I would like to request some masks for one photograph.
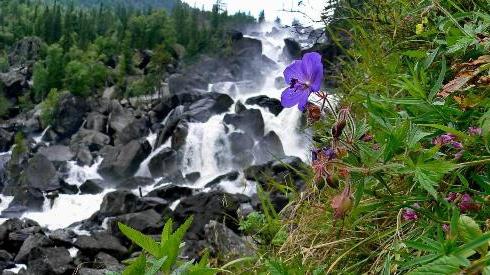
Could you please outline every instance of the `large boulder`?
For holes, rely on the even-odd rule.
[[[39,154],[45,157],[50,161],[54,163],[61,163],[72,160],[74,157],[74,155],[70,148],[66,146],[60,145],[55,145],[53,146],[40,148],[38,152]]]
[[[16,97],[22,94],[23,89],[28,88],[28,84],[25,75],[20,72],[16,70],[11,70],[11,71],[4,73],[0,73],[0,87],[2,87],[3,86],[5,94],[8,97]]]
[[[2,211],[2,216],[7,217],[17,217],[27,211],[42,211],[43,209],[45,199],[43,194],[40,190],[36,188],[22,186],[15,193],[13,200],[9,204],[8,208]]]
[[[146,234],[160,234],[163,226],[163,218],[159,213],[152,209],[149,209],[144,211],[133,213],[126,214],[118,216],[113,218],[109,218],[107,223],[109,229],[112,234],[118,236],[122,236],[118,228],[118,222],[122,223],[135,229]]]
[[[60,187],[59,178],[56,170],[54,166],[50,160],[44,155],[39,153],[29,160],[25,171],[24,176],[22,181],[24,185],[32,188],[36,188],[43,191],[52,191],[57,189]]]
[[[10,52],[8,56],[9,64],[12,66],[17,66],[24,65],[32,63],[38,59],[40,55],[43,42],[39,37],[32,36],[30,37],[25,37],[15,43],[12,47]]]
[[[119,191],[114,191],[106,194],[104,197],[100,207],[99,213],[105,217],[122,215],[123,214],[134,212],[138,209],[140,202],[139,198],[131,192],[126,190],[117,190]]]
[[[228,139],[230,143],[230,147],[232,155],[232,159],[233,163],[240,167],[246,166],[251,164],[254,160],[254,158],[252,150],[254,146],[254,140],[249,134],[240,132],[233,132],[228,135]]]
[[[20,248],[25,240],[25,238],[20,239],[15,236],[19,233],[30,229],[35,227],[39,229],[39,224],[31,220],[27,219],[12,218],[0,224],[0,247],[8,252],[13,254],[17,254]]]
[[[189,125],[187,121],[183,120],[181,120],[177,125],[174,130],[171,139],[171,148],[175,150],[179,150],[184,147],[189,131]]]
[[[80,129],[80,131],[73,136],[71,140],[71,147],[74,151],[79,152],[77,149],[84,147],[88,148],[91,151],[97,151],[101,149],[105,146],[109,144],[111,140],[110,137],[100,132],[93,130],[84,129]]]
[[[87,115],[87,119],[85,127],[88,129],[97,131],[98,132],[103,132],[101,133],[107,132],[107,126],[108,118],[104,115],[98,112],[92,112]]]
[[[279,137],[274,131],[271,131],[258,141],[258,142],[255,146],[253,152],[255,159],[255,163],[258,164],[264,163],[276,159],[282,159],[285,155],[282,143]]]
[[[260,57],[262,54],[262,43],[260,40],[252,38],[247,37],[243,37],[240,39],[235,39],[232,43],[232,50],[234,55],[240,56],[244,56],[249,58]]]
[[[122,259],[127,256],[128,252],[127,248],[121,244],[120,240],[116,237],[106,232],[96,232],[89,236],[79,236],[75,242],[74,245],[81,250],[84,254],[91,255],[95,255],[101,251],[113,256],[118,259]]]
[[[159,177],[163,177],[167,179],[178,179],[183,177],[180,170],[181,164],[180,166],[181,160],[181,154],[173,149],[169,148],[164,148],[149,161],[148,165],[151,175],[155,178]]]
[[[175,129],[183,117],[184,116],[185,108],[182,104],[171,111],[162,123],[163,127],[158,131],[157,138],[155,145],[155,148],[157,148],[164,144],[172,135]]]
[[[223,224],[216,221],[212,220],[205,227],[205,231],[206,239],[211,249],[211,254],[217,256],[221,256],[223,261],[227,262],[228,261],[242,257],[249,256],[253,256],[256,248],[251,240],[240,236],[228,228]]]
[[[74,96],[70,93],[66,93],[61,96],[58,106],[55,109],[53,116],[54,119],[52,124],[52,128],[61,138],[65,138],[70,137],[79,130],[82,125],[84,121],[84,117],[85,113],[88,109],[88,106],[84,98]]]
[[[283,54],[288,58],[293,59],[300,59],[301,57],[301,46],[298,42],[291,38],[288,38],[284,39],[285,46],[283,50]]]
[[[12,145],[14,141],[14,133],[10,132],[7,131],[1,128],[0,129],[0,152],[5,152],[9,150]]]
[[[202,99],[197,101],[189,106],[185,114],[186,119],[192,122],[206,122],[211,116],[222,113],[228,111],[233,103],[233,101],[231,97],[225,94],[213,93],[209,93]]]
[[[172,95],[168,97],[163,98],[159,103],[155,105],[152,109],[156,114],[157,119],[160,120],[164,119],[173,109],[180,105],[187,106],[193,103],[202,98],[203,94],[204,93],[194,90],[193,91],[189,91]]]
[[[254,137],[262,137],[264,134],[264,130],[265,124],[262,115],[260,111],[256,109],[248,109],[236,114],[226,114],[223,120],[226,124],[233,125],[237,129],[239,129],[250,135]]]
[[[158,197],[169,201],[173,201],[177,200],[181,198],[190,196],[194,193],[193,189],[186,187],[179,186],[174,184],[170,184],[153,190],[146,196],[153,197]]]
[[[69,252],[66,248],[60,247],[50,247],[46,248],[40,247],[34,247],[30,252],[28,256],[27,267],[27,274],[46,275],[57,275],[68,274],[73,272],[75,268],[71,263],[72,259]]]
[[[291,179],[294,184],[296,188],[301,189],[304,187],[304,182],[301,176],[297,172],[304,171],[305,165],[300,158],[296,157],[285,157],[278,160],[271,161],[263,164],[251,166],[245,169],[244,172],[245,178],[248,180],[255,181],[259,183],[263,186],[269,188],[269,182],[276,182],[283,183]]]
[[[105,153],[104,158],[98,170],[99,173],[105,178],[116,181],[131,177],[138,169],[140,164],[151,152],[152,148],[148,141],[144,140],[134,140],[123,146],[112,148]]]
[[[283,109],[281,102],[277,99],[270,98],[264,95],[259,95],[261,96],[252,97],[248,99],[247,99],[245,103],[249,105],[257,105],[266,108],[273,114],[276,116],[280,113]]]
[[[104,185],[102,180],[94,179],[90,179],[86,181],[79,187],[79,189],[81,194],[98,194],[104,191]]]
[[[128,143],[133,140],[141,138],[147,136],[149,133],[149,121],[145,117],[137,119],[133,119],[128,123],[120,130],[116,132],[115,136],[115,140],[114,142],[116,145],[121,144],[123,145]]]
[[[245,203],[249,201],[248,197],[241,195],[236,195],[220,192],[211,192],[207,193],[202,193],[189,197],[183,198],[178,205],[174,212],[174,216],[178,222],[182,222],[193,214],[194,220],[188,232],[188,238],[196,240],[203,239],[205,236],[204,226],[212,220],[216,220],[223,221],[229,228],[236,230],[238,229],[237,216],[237,210],[241,203]]]
[[[38,234],[31,235],[24,241],[19,251],[15,257],[15,262],[18,263],[25,263],[32,249],[36,247],[46,247],[51,246],[55,243],[53,241],[43,234],[37,233]]]

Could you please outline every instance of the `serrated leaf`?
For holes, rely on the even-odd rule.
[[[142,233],[132,228],[121,223],[118,223],[119,228],[122,233],[128,238],[153,256],[157,258],[161,258],[162,257],[162,253],[160,247],[156,241],[154,241],[152,237],[145,235]]]
[[[165,242],[169,239],[172,229],[173,223],[172,219],[168,219],[164,226],[163,230],[162,231],[160,243],[160,246],[163,247]]]
[[[152,265],[148,271],[146,271],[145,275],[156,275],[159,271],[163,265],[164,263],[167,259],[167,257],[163,257],[163,258],[156,260],[152,261],[151,263]]]
[[[483,234],[483,233],[478,224],[470,217],[466,215],[460,215],[458,223],[458,235],[463,242],[467,243],[476,239],[480,238]],[[482,255],[486,255],[488,248],[488,241],[476,249]]]
[[[138,275],[145,274],[146,262],[146,258],[144,254],[143,253],[134,261],[123,271],[122,275]]]
[[[417,164],[414,171],[414,177],[415,181],[419,183],[422,188],[423,188],[430,194],[435,198],[439,197],[435,188],[437,186],[444,176],[444,175],[452,170],[457,166],[449,162],[445,161],[436,160],[436,161],[427,162],[422,164]]]

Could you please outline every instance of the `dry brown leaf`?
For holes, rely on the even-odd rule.
[[[483,67],[485,65],[490,64],[490,55],[482,55],[478,59],[465,63],[457,64],[453,66],[453,70],[459,70],[454,79],[448,82],[437,95],[438,97],[445,98],[455,92],[462,89],[464,87],[480,73],[485,70]]]

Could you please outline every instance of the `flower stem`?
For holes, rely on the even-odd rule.
[[[488,159],[483,159],[474,161],[466,162],[457,164],[456,166],[457,168],[461,168],[470,166],[477,165],[481,164],[490,163],[490,158],[486,158]]]

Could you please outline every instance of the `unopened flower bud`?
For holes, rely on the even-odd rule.
[[[341,194],[337,195],[332,199],[331,204],[332,209],[333,207],[334,213],[334,217],[335,219],[339,219],[343,218],[352,207],[353,201],[351,194],[350,186],[346,184],[346,186]]]

